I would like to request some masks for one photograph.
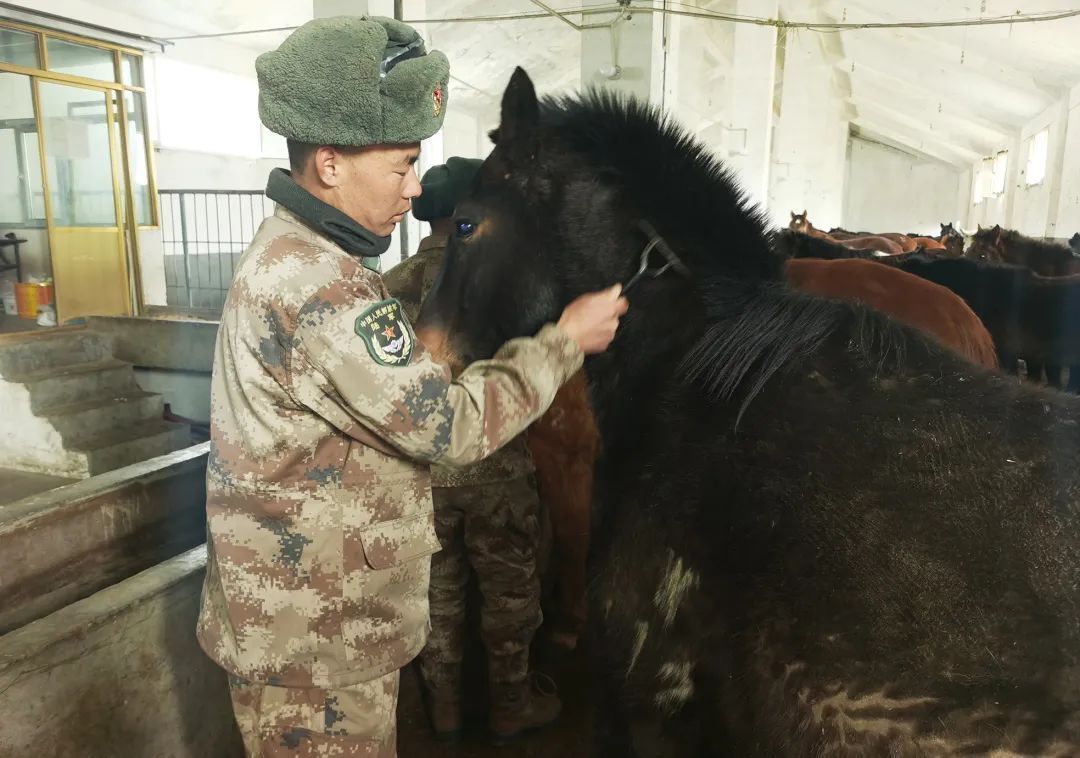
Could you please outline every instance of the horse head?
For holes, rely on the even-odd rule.
[[[468,193],[457,204],[442,270],[424,305],[419,322],[425,342],[444,343],[463,363],[490,357],[507,339],[533,334],[546,323],[556,321],[567,304],[579,294],[635,280],[627,295],[632,303],[611,352],[632,341],[636,349],[665,349],[675,341],[693,340],[702,320],[701,289],[712,279],[782,280],[781,260],[770,250],[763,217],[745,208],[745,198],[722,167],[705,148],[648,105],[599,91],[572,98],[538,100],[531,79],[518,67],[502,96],[500,125],[490,134],[495,144]],[[680,267],[657,276],[670,252],[680,258]]]
[[[806,209],[800,214],[791,211],[791,220],[788,228],[796,232],[807,233],[814,228],[808,218]]]
[[[1005,232],[999,224],[985,229],[980,224],[972,238],[972,242],[965,254],[969,258],[1001,262],[1006,260],[1006,256],[1003,243]]]

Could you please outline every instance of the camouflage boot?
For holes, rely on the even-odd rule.
[[[496,683],[492,685],[489,723],[490,739],[493,744],[502,745],[512,741],[527,733],[544,727],[555,721],[561,712],[562,704],[556,693],[556,686],[549,676],[532,671],[524,681],[509,683]]]

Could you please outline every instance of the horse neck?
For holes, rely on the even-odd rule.
[[[586,363],[598,428],[607,449],[634,444],[652,415],[641,410],[655,400],[658,392],[671,383],[687,353],[701,338],[704,332],[704,317],[699,294],[686,291],[695,288],[693,284],[675,275],[669,281],[643,282],[637,290],[629,293],[630,309],[620,325],[618,336],[606,353],[590,358]]]

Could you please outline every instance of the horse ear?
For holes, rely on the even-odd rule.
[[[539,107],[534,86],[527,73],[520,67],[516,67],[504,92],[501,104],[501,122],[497,132],[498,140],[504,144],[527,138],[539,123]]]
[[[801,215],[802,215],[803,219],[807,217],[807,211],[805,208],[804,210]]]
[[[796,215],[794,211],[790,211],[791,219],[794,220],[797,218],[797,213]]]

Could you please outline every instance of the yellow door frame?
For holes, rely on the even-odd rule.
[[[121,182],[126,182],[126,177],[122,172],[115,130],[114,108],[116,95],[112,88],[79,82],[53,81],[47,78],[31,76],[31,81],[35,106],[35,119],[37,123],[42,164],[42,179],[45,196],[46,224],[50,247],[50,260],[57,249],[57,228],[51,203],[51,189],[48,172],[45,132],[45,123],[42,117],[40,97],[40,83],[79,88],[100,93],[104,102],[106,114],[106,129],[109,143],[115,220],[120,255],[124,265],[124,299],[126,315],[133,315],[132,290],[132,274],[130,264],[130,246],[126,239],[127,235],[121,202]],[[60,292],[62,288],[60,282],[54,279],[58,323],[63,323],[64,316],[60,308]],[[132,191],[127,187],[127,196]]]
[[[144,119],[144,150],[148,176],[149,224],[142,225],[135,214],[134,190],[129,139],[130,120],[128,116],[125,93],[130,91],[133,105],[142,97],[144,111],[148,106],[146,99],[144,53],[138,49],[17,22],[0,20],[0,27],[33,34],[37,41],[39,69],[0,61],[0,72],[21,74],[29,77],[34,116],[37,129],[50,260],[55,249],[54,224],[39,90],[40,82],[60,84],[104,92],[106,107],[113,183],[114,205],[125,267],[125,299],[127,312],[137,314],[144,308],[141,271],[139,234],[141,230],[160,228],[160,212],[158,208],[156,170],[148,119]],[[48,41],[49,37],[109,51],[112,55],[114,81],[99,80],[48,70]],[[137,61],[142,75],[141,84],[123,84],[123,55],[129,55]]]

